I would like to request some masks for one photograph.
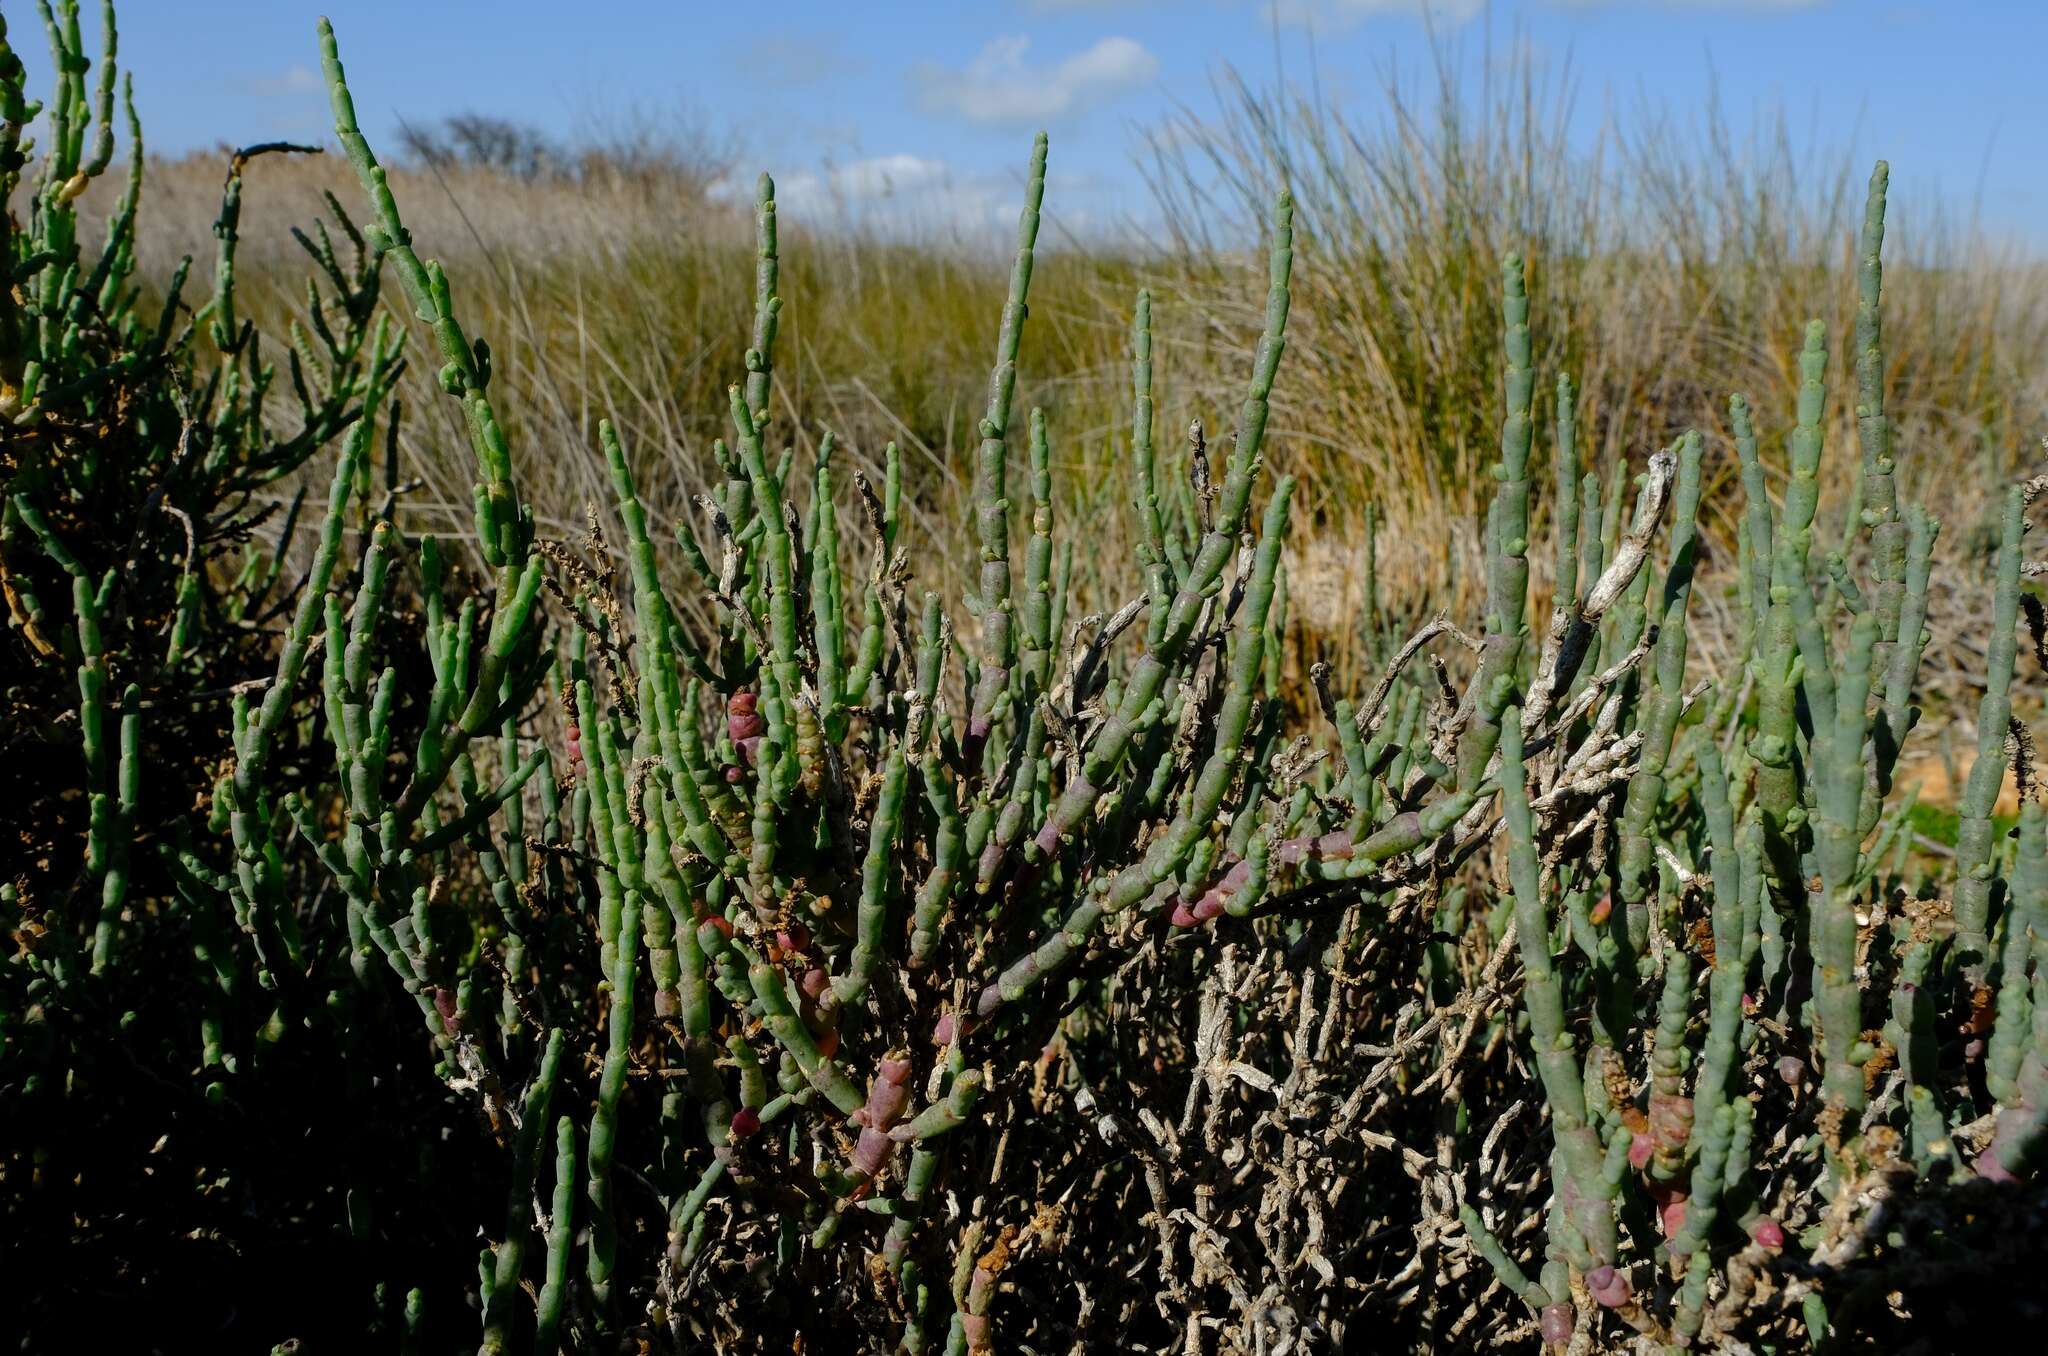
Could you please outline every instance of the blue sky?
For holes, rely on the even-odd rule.
[[[1381,69],[1424,73],[1431,27],[1472,60],[1518,46],[1575,75],[1577,126],[1654,111],[1691,119],[1715,84],[1738,133],[1763,111],[1783,107],[1799,140],[1890,159],[1901,204],[1979,205],[1988,230],[2048,248],[2048,149],[2039,133],[2039,54],[2048,50],[2048,3],[2037,0],[1246,0],[985,0],[981,3],[657,3],[647,0],[129,0],[121,6],[122,64],[132,71],[153,151],[325,133],[313,20],[323,8],[334,19],[366,132],[388,148],[399,117],[423,121],[471,109],[514,118],[559,134],[631,111],[685,115],[734,135],[747,167],[775,170],[788,214],[902,210],[976,226],[1010,219],[1032,131],[1051,131],[1055,220],[1079,230],[1144,220],[1145,194],[1127,172],[1141,133],[1183,106],[1212,108],[1209,79],[1227,61],[1256,83],[1307,82],[1367,117]],[[29,65],[33,90],[47,88],[40,28],[26,0],[8,0],[12,41]]]

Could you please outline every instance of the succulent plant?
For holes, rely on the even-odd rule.
[[[259,1108],[305,1050],[353,1105],[396,1105],[426,1187],[488,1180],[477,1258],[361,1296],[404,1349],[475,1337],[481,1351],[744,1348],[784,1337],[972,1353],[1013,1345],[1339,1349],[1384,1316],[1453,1346],[1490,1334],[1563,1351],[1614,1341],[1795,1346],[1858,1330],[1911,1266],[1975,1266],[2039,1160],[2048,1113],[2048,830],[2013,701],[2019,616],[2040,569],[2023,558],[2030,484],[2004,493],[1982,697],[1950,884],[1907,872],[1912,801],[1894,788],[1914,728],[1937,522],[1902,496],[1885,402],[1881,260],[1888,171],[1874,172],[1859,246],[1854,403],[1861,454],[1841,549],[1814,554],[1826,457],[1827,334],[1806,329],[1779,503],[1749,402],[1729,398],[1729,437],[1687,428],[1637,463],[1583,466],[1575,383],[1536,370],[1526,263],[1501,261],[1505,417],[1484,534],[1480,625],[1365,619],[1380,674],[1363,694],[1291,668],[1286,545],[1315,514],[1270,430],[1292,299],[1294,201],[1271,204],[1264,320],[1219,480],[1198,423],[1179,478],[1157,437],[1152,296],[1134,296],[1128,443],[1132,558],[1092,569],[1129,598],[1076,596],[1090,525],[1062,509],[1054,412],[1017,408],[1049,147],[1036,140],[972,463],[974,559],[958,579],[914,551],[917,472],[803,421],[777,368],[781,239],[772,179],[757,186],[753,328],[698,512],[658,528],[640,484],[653,458],[604,421],[591,430],[613,494],[580,542],[550,538],[519,490],[520,438],[493,406],[491,348],[459,320],[454,281],[415,251],[390,180],[358,125],[331,27],[319,30],[337,137],[370,207],[345,267],[324,232],[305,242],[326,283],[288,344],[289,401],[234,293],[241,170],[231,162],[211,304],[179,329],[180,273],[153,324],[129,279],[141,156],[97,262],[81,266],[74,200],[112,161],[113,23],[91,93],[75,1],[47,10],[60,79],[27,225],[7,219],[0,324],[8,497],[0,524],[19,707],[46,712],[65,763],[37,798],[75,866],[0,886],[18,946],[0,981],[9,1209],[47,1229],[63,1176],[13,1185],[72,1125],[115,1121],[130,994],[183,1019],[194,1096],[177,1133]],[[435,352],[476,472],[467,531],[407,532],[391,455],[380,503],[369,476],[402,333],[378,313],[386,264]],[[272,548],[229,561],[263,516],[251,501],[338,447],[304,573],[288,571],[303,488]],[[406,1170],[351,1165],[347,1229],[364,1254],[408,1266],[370,1207],[403,1210]],[[1732,671],[1700,682],[1694,598],[1733,585]],[[20,63],[0,45],[0,167],[19,187],[29,117]],[[1702,501],[1739,480],[1733,569],[1714,570]],[[1871,1227],[1888,1198],[1943,1222],[1918,1242]],[[171,740],[209,738],[202,772],[157,773]],[[1540,379],[1554,391],[1548,473],[1537,456]],[[2013,824],[1995,815],[2009,764],[2026,801]]]

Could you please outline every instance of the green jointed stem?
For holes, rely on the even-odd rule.
[[[461,401],[472,446],[482,479],[479,495],[478,535],[488,562],[499,569],[499,598],[514,595],[518,568],[525,561],[529,531],[513,480],[509,450],[485,391],[488,380],[488,350],[469,341],[451,312],[448,284],[437,263],[419,261],[381,168],[359,128],[332,27],[324,18],[318,24],[323,67],[335,121],[335,131],[370,200],[376,219],[366,232],[392,262],[419,319],[429,326],[444,364],[440,374],[442,387]]]
[[[1133,319],[1133,405],[1131,447],[1134,504],[1140,530],[1139,563],[1152,599],[1154,614],[1162,618],[1176,582],[1169,555],[1157,489],[1154,420],[1151,301],[1149,290],[1139,289]]]
[[[1664,797],[1666,770],[1684,698],[1684,679],[1687,651],[1686,614],[1694,575],[1697,513],[1700,498],[1702,441],[1697,431],[1688,431],[1678,443],[1679,467],[1674,505],[1671,564],[1665,578],[1652,671],[1639,722],[1643,737],[1637,770],[1630,780],[1620,824],[1620,883],[1630,941],[1640,954],[1646,942],[1649,923],[1646,899],[1655,867],[1652,858],[1652,819]]]
[[[443,363],[438,376],[443,389],[460,401],[480,478],[474,489],[478,541],[486,562],[497,570],[495,610],[487,646],[471,673],[474,683],[451,729],[422,739],[422,755],[394,810],[402,826],[417,820],[467,743],[493,726],[502,700],[501,681],[517,654],[535,640],[534,607],[540,588],[540,560],[530,555],[532,517],[517,495],[507,443],[486,391],[490,375],[489,347],[480,339],[472,343],[454,317],[448,281],[439,264],[416,256],[381,167],[359,129],[332,28],[324,18],[318,23],[323,65],[337,135],[370,200],[376,218],[364,235],[393,262],[417,317],[430,328]]]
[[[601,1313],[610,1311],[618,1247],[618,1226],[614,1211],[613,1166],[616,1147],[618,1109],[631,1054],[638,929],[615,924],[615,959],[607,976],[611,999],[607,1048],[599,1079],[598,1094],[590,1125],[586,1164],[591,1212],[587,1275],[593,1298]],[[625,916],[638,916],[638,892],[627,892],[620,903]]]
[[[1112,885],[1107,906],[1113,913],[1135,902],[1178,871],[1212,822],[1240,768],[1246,735],[1257,697],[1257,680],[1266,639],[1265,623],[1276,594],[1276,584],[1295,480],[1285,475],[1276,482],[1265,513],[1242,613],[1242,623],[1232,650],[1224,700],[1216,716],[1214,746],[1197,779],[1191,799],[1164,836],[1149,849],[1141,873],[1132,872]]]
[[[1602,531],[1608,506],[1603,506],[1601,495],[1601,481],[1597,472],[1587,471],[1579,483],[1580,505],[1578,513],[1578,573],[1581,603],[1595,585],[1606,562],[1604,541]],[[1589,650],[1586,663],[1597,660],[1597,654]]]
[[[821,439],[816,462],[812,506],[815,523],[808,536],[811,553],[809,591],[812,610],[812,648],[819,709],[825,713],[825,735],[835,743],[844,737],[845,721],[839,709],[844,695],[844,621],[838,555],[839,547],[830,462],[835,437],[828,431]]]
[[[1696,1336],[1703,1321],[1703,1309],[1712,1262],[1705,1245],[1710,1231],[1719,1215],[1731,1147],[1742,1116],[1725,1103],[1708,1115],[1693,1172],[1684,1221],[1669,1246],[1672,1257],[1690,1259],[1679,1302],[1676,1331],[1686,1339]]]
[[[626,529],[626,553],[634,590],[636,640],[641,648],[642,662],[651,669],[665,669],[669,664],[673,641],[681,640],[672,608],[663,589],[646,518],[622,444],[609,420],[600,420],[599,434],[615,491],[615,506]],[[666,685],[657,685],[659,726],[666,732],[677,717]],[[693,670],[704,672],[704,664],[693,650],[684,650]]]
[[[1994,883],[1995,833],[1993,814],[2006,767],[2005,746],[2012,715],[2010,692],[2016,648],[2024,519],[2023,491],[2017,486],[2008,490],[2002,505],[2001,532],[1984,678],[1985,691],[1978,708],[1978,747],[1958,807],[1955,885],[1953,903],[1955,926],[1954,962],[1970,986],[1981,982],[1990,957],[1989,934]]]
[[[745,357],[745,402],[758,424],[769,420],[773,377],[773,350],[779,326],[779,315],[782,304],[779,294],[779,265],[777,220],[773,178],[764,172],[757,181],[756,214],[756,306],[751,341]],[[728,512],[744,518],[743,506],[728,506]]]
[[[2015,1103],[2000,1111],[1992,1144],[1975,1164],[1978,1174],[1995,1181],[2011,1182],[2032,1172],[2048,1150],[2048,966],[2042,966],[2033,975],[2030,1003],[2032,1022],[2030,1046],[2024,1058],[2017,1082]]]
[[[91,809],[94,836],[103,839],[101,846],[88,848],[88,858],[103,866],[102,893],[93,949],[92,972],[101,973],[110,960],[129,884],[131,845],[134,836],[141,785],[141,688],[131,682],[124,691],[121,710],[119,760],[115,772],[115,788],[104,831],[100,830],[105,793],[94,793]]]
[[[1531,1280],[1522,1269],[1506,1252],[1484,1223],[1476,1210],[1468,1204],[1461,1204],[1459,1213],[1463,1226],[1475,1249],[1494,1271],[1504,1286],[1526,1302],[1531,1308],[1540,1309],[1553,1302],[1551,1296],[1540,1283]]]
[[[1039,791],[1048,730],[1043,701],[1050,682],[1055,633],[1051,535],[1053,523],[1050,453],[1043,412],[1034,408],[1031,418],[1032,533],[1027,549],[1024,596],[1019,611],[1023,626],[1019,677],[1028,712],[1008,795],[981,850],[976,890],[987,894],[1019,838]],[[987,806],[977,807],[978,822],[986,818]]]
[[[798,655],[794,544],[785,524],[781,485],[767,467],[760,431],[737,385],[730,390],[730,408],[739,450],[757,508],[757,521],[762,525],[761,551],[766,558],[769,658],[778,695],[773,701],[764,693],[761,705],[768,727],[761,765],[763,780],[770,780],[770,765],[766,755],[770,744],[785,757],[793,757],[795,735],[792,705],[802,689]]]
[[[1021,667],[1027,693],[1036,698],[1049,684],[1057,637],[1053,628],[1053,513],[1050,445],[1044,410],[1033,407],[1030,418],[1030,468],[1031,502],[1030,537],[1026,548],[1025,587],[1018,611],[1023,624],[1020,648]]]
[[[1526,634],[1524,617],[1528,580],[1529,488],[1528,462],[1532,439],[1531,401],[1534,382],[1523,260],[1512,253],[1502,260],[1506,406],[1501,432],[1501,458],[1494,468],[1497,486],[1487,520],[1487,631],[1474,679],[1473,715],[1458,743],[1456,767],[1458,790],[1474,791],[1485,775],[1500,737],[1500,713],[1514,693]]]
[[[1523,1006],[1528,1018],[1531,1049],[1550,1114],[1559,1163],[1567,1178],[1557,1186],[1569,1220],[1595,1264],[1612,1264],[1616,1259],[1616,1229],[1611,1205],[1617,1187],[1605,1175],[1601,1142],[1589,1122],[1582,1070],[1566,1025],[1563,989],[1552,961],[1548,911],[1541,897],[1539,865],[1524,763],[1520,707],[1510,706],[1501,715],[1499,740],[1501,797],[1509,844],[1509,874],[1514,896],[1514,918],[1524,971]]]
[[[2039,801],[2030,798],[2022,805],[2017,830],[2016,861],[2011,882],[2010,905],[2004,916],[1998,973],[1996,1018],[1986,1053],[1986,1084],[1993,1097],[2006,1107],[2016,1106],[2020,1099],[2018,1076],[2030,1039],[2032,1016],[2028,972],[2042,943],[2048,943],[2048,814]]]
[[[789,998],[787,987],[780,973],[767,964],[749,963],[747,976],[769,1031],[796,1062],[807,1081],[844,1114],[851,1115],[866,1100],[842,1068],[832,1059],[822,1054]]]
[[[1830,726],[1834,717],[1834,669],[1811,587],[1810,561],[1814,517],[1819,495],[1818,473],[1823,453],[1827,355],[1824,326],[1815,321],[1809,322],[1798,362],[1801,380],[1797,402],[1797,422],[1790,439],[1789,479],[1773,577],[1773,599],[1782,589],[1790,612],[1800,664],[1800,689],[1815,727]]]
[[[77,676],[79,695],[79,723],[85,763],[89,813],[87,867],[89,877],[104,882],[114,847],[112,800],[109,791],[111,763],[106,737],[108,662],[102,634],[103,607],[100,592],[83,572],[73,573],[73,604],[80,658]],[[93,968],[96,972],[104,968],[105,958],[96,939]]]
[[[574,1233],[573,1211],[575,1203],[577,1138],[572,1119],[566,1115],[559,1118],[556,1129],[555,1181],[550,1215],[545,1229],[546,1243],[545,1278],[536,1300],[535,1351],[538,1356],[552,1356],[559,1351],[559,1333],[570,1285],[568,1269]]]
[[[339,458],[330,490],[327,510],[311,570],[278,659],[275,677],[265,690],[259,712],[237,749],[236,794],[253,798],[260,775],[277,742],[277,735],[287,716],[312,643],[315,624],[324,609],[324,599],[338,563],[345,526],[345,509],[357,470],[366,454],[367,427],[360,423],[353,428]]]
[[[242,698],[237,697],[236,764],[231,778],[223,781],[219,790],[228,792],[228,824],[237,851],[238,915],[246,916],[265,955],[265,967],[274,977],[280,960],[296,961],[292,922],[284,908],[282,871],[270,843],[270,822],[262,777],[289,711],[339,557],[346,505],[367,440],[367,427],[360,421],[351,431],[337,464],[321,538],[292,622],[279,655],[275,676],[265,691],[259,711],[251,717]]]
[[[540,1064],[521,1110],[520,1122],[513,1141],[512,1180],[509,1186],[505,1237],[495,1253],[494,1284],[485,1308],[483,1337],[478,1356],[492,1356],[506,1350],[512,1341],[512,1302],[521,1294],[519,1284],[532,1213],[533,1178],[536,1155],[550,1126],[549,1114],[560,1066],[564,1036],[560,1027],[551,1030]]]
[[[1740,1050],[1742,1003],[1758,925],[1752,913],[1757,897],[1749,879],[1738,843],[1727,775],[1718,746],[1708,739],[1699,747],[1700,790],[1711,848],[1713,961],[1709,985],[1708,1028],[1692,1093],[1694,1106],[1689,1148],[1697,1152],[1701,1136],[1729,1095],[1730,1081]]]
[[[908,1138],[921,1143],[948,1133],[960,1127],[971,1112],[983,1089],[982,1075],[978,1070],[968,1069],[956,1074],[944,1098],[932,1103],[905,1124],[904,1131]]]
[[[1244,621],[1234,649],[1224,703],[1217,716],[1214,748],[1205,763],[1186,806],[1163,835],[1152,844],[1142,861],[1121,871],[1098,896],[1079,903],[1050,937],[1007,969],[978,999],[978,1010],[985,1016],[1006,1002],[1015,1002],[1046,976],[1068,963],[1105,913],[1118,913],[1146,898],[1179,873],[1208,829],[1240,769],[1244,739],[1256,695],[1267,611],[1271,604],[1294,479],[1282,476],[1269,502],[1245,600]]]
[[[1265,623],[1277,596],[1277,580],[1291,499],[1296,483],[1292,477],[1281,477],[1268,504],[1244,602],[1241,625],[1231,652],[1224,700],[1215,718],[1214,744],[1190,796],[1164,835],[1155,841],[1141,864],[1127,869],[1111,882],[1104,904],[1108,912],[1120,912],[1187,867],[1192,853],[1205,842],[1205,837],[1243,762],[1246,736],[1257,701],[1257,682],[1268,637]]]
[[[1900,638],[1907,536],[1897,508],[1894,469],[1884,402],[1885,380],[1881,308],[1882,256],[1889,165],[1879,160],[1871,173],[1859,244],[1856,274],[1858,301],[1855,327],[1856,417],[1862,463],[1861,516],[1871,535],[1875,609],[1880,627],[1877,669],[1885,669],[1890,645]]]
[[[1824,1092],[1853,1114],[1866,1104],[1862,1067],[1851,1055],[1862,1033],[1862,992],[1855,973],[1857,937],[1856,898],[1861,836],[1857,828],[1865,775],[1864,744],[1869,724],[1865,710],[1878,623],[1868,614],[1856,618],[1835,699],[1835,718],[1831,729],[1816,725],[1813,753],[1817,796],[1815,836],[1822,886],[1810,923],[1819,1024],[1822,1032]]]
[[[907,784],[907,763],[901,745],[891,748],[871,826],[869,843],[862,870],[862,887],[856,915],[856,938],[846,974],[834,977],[832,989],[843,1005],[858,1002],[866,992],[877,964],[881,963],[889,940],[888,897]]]
[[[1796,649],[1788,594],[1781,596],[1775,586],[1777,523],[1765,486],[1765,477],[1749,407],[1740,394],[1729,397],[1730,421],[1739,458],[1746,506],[1744,520],[1751,552],[1751,597],[1760,616],[1752,634],[1753,652],[1745,659],[1757,690],[1756,732],[1748,750],[1756,765],[1757,804],[1761,807],[1770,860],[1780,889],[1789,899],[1799,879],[1797,836],[1805,816],[1800,804],[1800,774],[1796,759],[1798,745]]]
[[[1556,385],[1555,441],[1553,450],[1555,496],[1554,500],[1555,606],[1567,610],[1578,597],[1579,543],[1579,516],[1576,394],[1570,376],[1560,373]]]
[[[1027,862],[1037,864],[1052,856],[1088,812],[1122,763],[1146,710],[1161,693],[1167,675],[1181,664],[1184,650],[1206,600],[1220,584],[1221,573],[1244,519],[1263,441],[1271,389],[1284,346],[1292,259],[1292,198],[1284,191],[1274,202],[1266,320],[1250,386],[1240,414],[1237,440],[1211,530],[1203,539],[1182,586],[1171,603],[1156,645],[1133,666],[1115,714],[1098,730],[1083,759],[1081,775],[1070,781],[1025,850]],[[993,989],[984,991],[982,1002],[988,1003]]]
[[[1042,132],[1036,139],[1027,178],[1026,201],[1019,220],[1017,250],[998,337],[986,411],[978,427],[981,444],[976,458],[974,484],[975,514],[981,566],[976,598],[981,613],[983,649],[978,676],[974,684],[969,721],[969,748],[978,750],[1009,698],[1010,668],[1015,654],[1008,545],[1010,506],[1005,485],[1010,415],[1020,341],[1028,309],[1028,298],[1044,188],[1047,140]]]
[[[1878,745],[1879,790],[1889,792],[1890,778],[1907,734],[1919,714],[1910,701],[1929,636],[1925,629],[1932,552],[1941,524],[1917,504],[1906,509],[1907,545],[1905,555],[1903,596],[1895,640],[1887,656],[1884,678],[1883,702],[1885,737]]]
[[[1692,1060],[1687,1040],[1692,988],[1692,958],[1684,949],[1667,946],[1656,1020],[1651,1039],[1649,1108],[1654,1146],[1648,1173],[1652,1181],[1674,1181],[1681,1175],[1686,1140],[1694,1125],[1693,1108],[1686,1104],[1684,1072]],[[1668,903],[1660,900],[1660,911],[1668,916]],[[1677,1133],[1664,1133],[1667,1121]],[[1668,889],[1668,870],[1660,883]]]

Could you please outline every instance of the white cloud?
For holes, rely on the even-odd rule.
[[[241,78],[233,83],[240,93],[263,98],[286,98],[320,93],[324,88],[324,82],[319,75],[303,64],[295,64],[276,75]]]
[[[1048,66],[1026,63],[1031,40],[1021,35],[992,40],[963,71],[922,63],[912,72],[922,89],[924,106],[933,111],[955,114],[975,122],[1001,124],[1042,123],[1097,107],[1156,79],[1160,69],[1158,59],[1138,42],[1124,37],[1105,37],[1085,50]]]

